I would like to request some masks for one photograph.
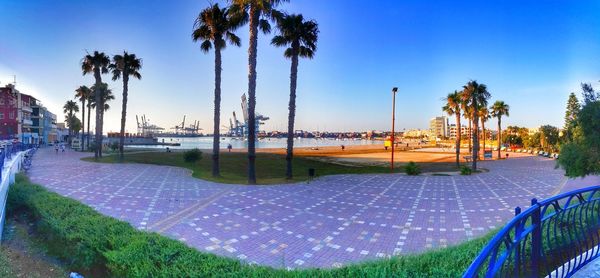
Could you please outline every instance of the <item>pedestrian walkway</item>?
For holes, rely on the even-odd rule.
[[[139,229],[155,231],[183,242],[202,251],[235,258],[248,262],[283,268],[336,267],[352,263],[444,247],[483,235],[491,229],[500,227],[512,217],[515,206],[527,207],[533,197],[541,199],[554,195],[566,187],[591,185],[582,180],[573,185],[564,179],[562,170],[555,169],[555,161],[547,158],[532,157],[480,163],[491,172],[468,176],[408,176],[397,174],[343,175],[322,177],[310,183],[253,186],[220,184],[191,177],[189,170],[175,167],[139,164],[106,164],[81,161],[80,158],[89,154],[70,151],[56,154],[51,149],[42,149],[37,153],[29,174],[33,182],[40,184],[62,195],[76,199],[107,215],[126,221]]]

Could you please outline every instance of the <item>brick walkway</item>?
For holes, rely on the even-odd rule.
[[[155,231],[182,241],[200,250],[243,260],[247,262],[285,268],[322,267],[335,267],[351,263],[445,247],[484,234],[491,229],[501,226],[512,217],[514,206],[528,207],[531,197],[545,198],[558,193],[563,188],[591,185],[599,180],[565,181],[561,170],[554,169],[555,161],[536,157],[481,163],[491,172],[470,176],[407,176],[395,174],[359,175],[345,175],[322,177],[308,184],[255,186],[218,184],[191,177],[188,170],[174,167],[136,164],[99,164],[80,161],[83,154],[70,151],[64,154],[56,154],[50,149],[41,149],[36,155],[29,175],[32,180],[58,193],[78,200],[105,214],[128,222],[139,229]]]

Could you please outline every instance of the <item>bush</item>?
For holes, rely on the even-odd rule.
[[[113,152],[118,150],[119,148],[119,142],[116,141],[112,143],[109,146],[110,148]]]
[[[404,167],[405,173],[408,175],[418,175],[421,173],[421,169],[420,168],[415,162],[411,161],[406,165]]]
[[[202,157],[202,153],[199,149],[195,148],[196,149],[189,150],[184,152],[183,157],[184,157],[184,161],[189,163],[193,163],[201,159]]]
[[[460,170],[460,174],[463,175],[471,175],[472,173],[472,169],[470,167],[466,166],[462,165],[464,166],[461,166]]]

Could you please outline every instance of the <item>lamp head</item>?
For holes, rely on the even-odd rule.
[[[398,89],[397,87],[393,87],[392,92],[395,93],[399,90]]]

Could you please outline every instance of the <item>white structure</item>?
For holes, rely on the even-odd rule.
[[[448,118],[445,116],[441,116],[439,117],[435,117],[430,120],[430,124],[429,128],[431,136],[439,138],[448,137],[449,137],[450,134],[449,129]]]

